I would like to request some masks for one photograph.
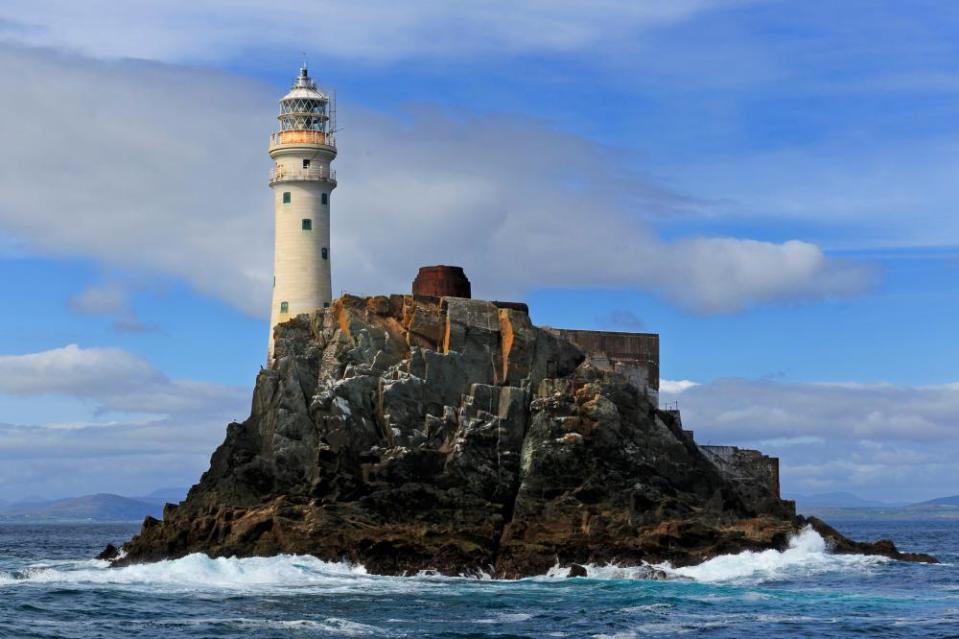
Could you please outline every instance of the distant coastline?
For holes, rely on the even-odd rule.
[[[28,500],[12,503],[0,504],[0,523],[8,524],[15,523],[134,522],[141,522],[146,516],[161,517],[164,505],[169,502],[177,503],[185,497],[186,489],[177,488],[173,489],[161,489],[144,496],[130,497],[107,493],[103,493],[51,500]]]
[[[938,498],[918,503],[908,504],[885,503],[866,500],[848,493],[834,493],[824,495],[796,496],[797,511],[803,515],[820,517],[837,520],[959,520],[959,495]]]

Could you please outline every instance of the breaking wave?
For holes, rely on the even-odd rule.
[[[689,578],[699,582],[711,583],[728,582],[755,582],[808,577],[828,572],[847,571],[865,571],[891,560],[884,557],[853,554],[834,554],[829,552],[827,544],[823,537],[809,526],[790,540],[788,548],[782,551],[770,550],[757,552],[747,551],[733,555],[722,555],[694,566],[675,568],[668,565],[660,566],[668,575]]]
[[[333,586],[354,584],[359,580],[372,580],[363,566],[323,561],[309,556],[282,555],[263,558],[211,558],[203,554],[192,554],[179,559],[111,568],[108,562],[96,560],[53,564],[35,564],[25,569],[11,573],[0,573],[0,586],[12,584],[47,583],[142,585],[197,589],[296,587],[315,585]]]
[[[490,577],[453,578],[427,573],[408,578],[371,576],[363,566],[340,562],[327,562],[308,556],[286,555],[264,558],[211,558],[200,553],[178,559],[113,568],[105,561],[90,561],[36,564],[18,571],[0,573],[0,587],[21,584],[56,583],[165,587],[172,589],[320,589],[327,591],[364,589],[381,591],[428,590],[431,586],[440,587],[452,580],[476,582]],[[811,528],[806,528],[792,539],[787,549],[782,551],[771,550],[719,556],[694,566],[674,567],[668,564],[631,566],[605,565],[586,565],[586,580],[631,580],[648,579],[651,575],[709,583],[758,583],[772,580],[799,579],[828,572],[857,570],[866,571],[889,560],[877,556],[831,554],[824,539]],[[568,578],[569,568],[554,567],[544,576],[531,578],[535,581],[550,581]]]
[[[631,566],[590,564],[585,566],[587,579],[614,580],[648,579],[652,576],[692,580],[703,583],[757,583],[785,579],[796,579],[825,573],[851,570],[866,571],[876,566],[891,561],[884,557],[860,555],[843,555],[830,553],[826,542],[821,535],[809,526],[791,539],[788,548],[782,551],[770,550],[755,552],[751,551],[715,557],[700,564],[686,567],[674,567],[669,563],[650,565]],[[570,568],[556,566],[547,573],[546,578],[566,578],[569,574]]]

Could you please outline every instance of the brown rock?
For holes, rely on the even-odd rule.
[[[228,425],[225,442],[212,454],[211,465],[181,505],[165,508],[163,522],[147,517],[139,534],[124,545],[125,557],[110,553],[117,563],[159,560],[201,551],[215,557],[300,553],[334,561],[347,558],[376,573],[401,574],[431,568],[447,575],[492,570],[501,577],[543,574],[558,561],[579,573],[588,562],[693,564],[718,554],[787,546],[789,537],[808,523],[780,500],[774,480],[744,487],[705,455],[670,415],[656,410],[644,393],[618,373],[593,369],[580,349],[562,337],[533,326],[520,305],[505,307],[480,300],[402,296],[363,298],[344,296],[316,315],[297,317],[275,328],[274,362],[258,375],[249,419]],[[816,519],[808,521],[841,552],[866,552],[922,562],[930,557],[898,552],[890,542],[856,544]]]

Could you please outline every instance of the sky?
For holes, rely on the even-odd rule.
[[[102,492],[136,495],[196,482],[230,421],[247,417],[252,385],[265,357],[272,256],[272,206],[266,145],[282,97],[305,58],[318,82],[337,96],[339,126],[331,249],[335,293],[405,293],[419,265],[451,262],[465,267],[476,297],[526,300],[537,324],[660,333],[664,402],[677,402],[698,441],[758,448],[779,458],[786,497],[847,490],[869,499],[910,502],[959,493],[959,342],[959,215],[959,5],[928,0],[722,0],[407,2],[325,0],[285,8],[263,0],[145,1],[5,0],[0,12],[0,501]]]

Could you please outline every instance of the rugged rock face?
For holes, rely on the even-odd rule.
[[[199,551],[214,556],[299,553],[363,563],[372,572],[393,574],[430,569],[453,575],[483,570],[509,578],[541,573],[558,562],[567,565],[609,561],[694,563],[723,552],[785,547],[789,536],[806,523],[769,486],[749,486],[724,475],[667,413],[656,410],[643,393],[618,374],[596,370],[573,343],[532,325],[522,307],[469,299],[402,296],[362,298],[346,296],[315,317],[302,316],[275,328],[275,361],[258,375],[250,419],[228,425],[226,440],[213,454],[210,467],[182,504],[165,508],[163,521],[147,518],[140,533],[124,546],[123,563],[172,558]],[[892,544],[856,545],[818,521],[840,550],[899,555]]]

